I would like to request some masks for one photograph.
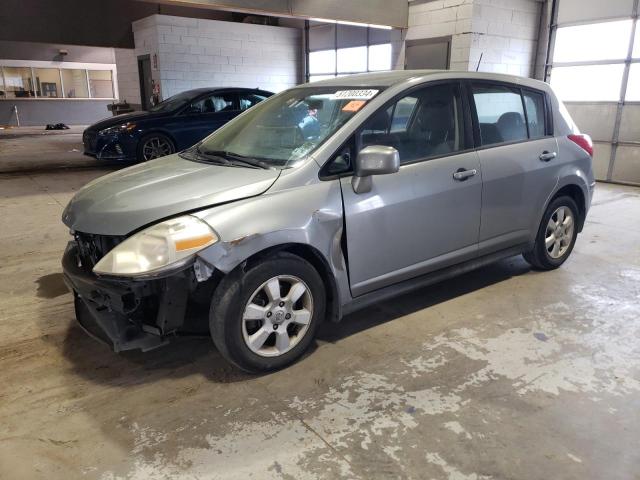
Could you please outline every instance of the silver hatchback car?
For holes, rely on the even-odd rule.
[[[442,71],[398,71],[338,78],[291,88],[253,107],[193,147],[182,152],[104,176],[83,187],[64,210],[63,219],[74,237],[62,258],[66,282],[74,293],[77,320],[90,334],[110,344],[115,351],[157,348],[179,331],[189,329],[190,311],[204,304],[208,309],[208,328],[218,350],[231,362],[246,371],[265,371],[289,365],[309,347],[322,320],[337,321],[350,312],[386,298],[454,276],[505,257],[522,254],[535,269],[556,269],[569,257],[590,207],[594,185],[591,138],[581,134],[549,86],[536,80],[501,75]]]

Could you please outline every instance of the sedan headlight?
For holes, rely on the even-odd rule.
[[[118,245],[106,254],[93,268],[93,272],[97,274],[132,276],[151,274],[170,268],[176,268],[189,262],[198,251],[217,242],[218,237],[208,224],[194,216],[186,215],[159,223],[135,234]]]
[[[128,122],[123,124],[107,128],[99,131],[99,135],[109,135],[123,133],[127,133],[132,132],[136,127],[136,123]]]

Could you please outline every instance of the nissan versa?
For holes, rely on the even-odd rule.
[[[125,162],[145,161],[165,156],[193,145],[242,112],[273,94],[259,89],[237,88],[224,88],[220,89],[202,88],[183,92],[173,96],[154,106],[150,110],[123,114],[102,120],[88,127],[83,133],[84,154],[102,160],[121,161]]]
[[[223,356],[242,369],[255,372],[281,368],[299,358],[311,343],[322,320],[336,321],[356,309],[518,253],[539,270],[557,269],[570,255],[589,209],[595,184],[592,169],[592,143],[577,127],[547,84],[533,80],[502,75],[437,71],[400,71],[337,78],[289,89],[258,104],[188,150],[101,177],[80,190],[65,209],[62,219],[74,235],[62,258],[65,277],[74,294],[77,320],[89,333],[109,343],[115,351],[157,348],[185,326],[185,312],[196,302],[207,302],[210,336]]]

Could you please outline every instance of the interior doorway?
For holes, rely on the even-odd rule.
[[[405,53],[405,69],[438,69],[445,70],[450,68],[450,50],[451,40],[448,36],[447,38],[407,41]]]
[[[143,110],[148,110],[152,107],[151,99],[153,92],[153,84],[151,72],[151,63],[149,55],[146,55],[138,57],[138,68],[140,85],[141,105]]]

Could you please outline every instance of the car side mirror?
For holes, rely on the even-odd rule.
[[[192,114],[201,113],[200,109],[197,106],[193,105],[189,105],[183,112],[183,114]]]
[[[399,170],[400,163],[399,153],[395,148],[388,146],[372,145],[364,148],[357,154],[355,165],[355,173],[352,179],[352,187],[355,193],[358,194],[369,192],[372,187],[372,175],[379,175],[395,173]]]

